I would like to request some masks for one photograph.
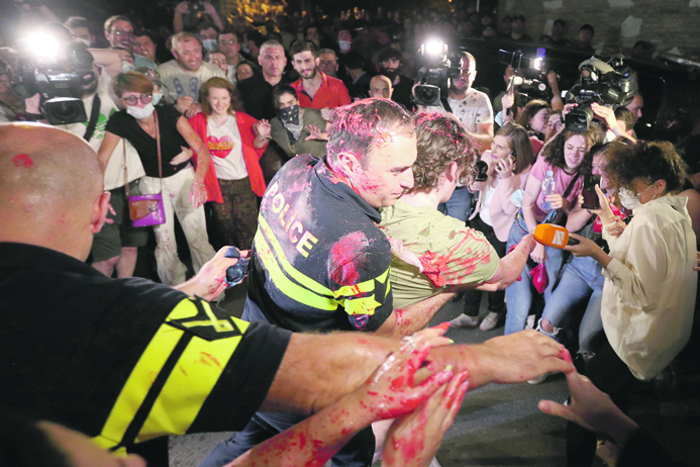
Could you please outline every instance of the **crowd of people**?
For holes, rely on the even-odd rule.
[[[669,459],[662,446],[624,414],[628,391],[655,378],[677,360],[694,361],[696,353],[697,240],[700,232],[700,158],[698,136],[687,136],[682,145],[638,140],[634,128],[642,113],[644,96],[631,90],[622,106],[589,105],[593,117],[582,129],[566,119],[577,105],[562,101],[555,72],[547,73],[548,97],[518,94],[519,70],[503,66],[506,88],[474,89],[479,64],[470,52],[459,52],[459,71],[436,106],[414,99],[415,49],[426,32],[530,42],[522,15],[497,19],[463,7],[451,21],[430,13],[422,20],[379,9],[376,15],[356,8],[324,23],[284,13],[282,5],[240,3],[238,14],[225,18],[208,2],[183,2],[174,7],[171,30],[118,14],[98,27],[81,16],[60,21],[46,6],[17,1],[18,19],[38,22],[34,33],[44,41],[42,50],[29,49],[30,38],[3,35],[0,72],[0,309],[13,310],[3,332],[4,365],[0,385],[14,405],[2,418],[23,429],[14,434],[5,420],[0,430],[16,449],[0,445],[0,460],[16,455],[18,467],[61,457],[63,465],[85,465],[93,454],[75,428],[118,455],[141,451],[151,465],[168,465],[162,449],[140,450],[140,444],[169,434],[233,430],[199,465],[321,465],[368,466],[381,457],[383,465],[429,466],[468,389],[491,383],[542,382],[552,373],[565,371],[572,395],[567,406],[542,401],[541,410],[567,418],[567,466],[591,466],[598,431],[605,431],[623,447],[617,465],[630,465],[646,455]],[[86,118],[69,118],[27,71],[28,55],[41,74],[74,74],[74,103]],[[217,306],[229,285],[227,270],[241,258],[249,261],[242,319],[234,318]],[[564,23],[558,20],[544,44],[592,51],[593,26],[583,24],[576,39],[566,40]],[[505,332],[480,346],[455,345],[442,336],[450,326]],[[158,283],[131,277],[152,233]],[[450,299],[462,304],[464,313],[439,327],[425,327]],[[564,226],[572,239],[567,246],[542,240],[537,232],[542,224]],[[597,58],[581,65],[605,73],[611,67]],[[488,315],[480,317],[482,294],[487,294]],[[176,219],[187,242],[176,241]],[[126,465],[141,465],[138,457],[126,457]]]

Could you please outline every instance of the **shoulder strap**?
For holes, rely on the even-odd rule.
[[[577,172],[576,174],[569,184],[563,195],[562,194],[563,198],[567,198],[573,188],[574,185],[580,176],[580,173]]]
[[[91,113],[89,123],[83,138],[85,141],[89,142],[93,135],[96,128],[97,122],[99,118],[100,113],[101,101],[98,95],[99,94],[95,94],[92,105]]]

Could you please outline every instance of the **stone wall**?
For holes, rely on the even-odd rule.
[[[637,40],[647,40],[655,45],[657,52],[665,54],[671,53],[695,61],[700,60],[700,0],[524,0],[499,0],[500,17],[517,13],[523,14],[527,21],[526,32],[536,40],[543,34],[549,34],[554,20],[563,19],[567,25],[567,39],[575,39],[581,24],[590,23],[595,29],[595,43],[601,45],[597,50],[618,50],[629,51]]]

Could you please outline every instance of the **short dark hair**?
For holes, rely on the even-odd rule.
[[[107,19],[104,24],[104,30],[105,32],[110,33],[114,23],[117,21],[124,21],[129,23],[133,28],[133,24],[130,19],[125,16],[121,15],[114,15]]]
[[[351,70],[360,69],[364,69],[364,59],[360,53],[351,51],[344,55],[343,60],[346,67]]]
[[[559,24],[564,28],[566,28],[566,24],[564,20],[562,19],[556,19],[553,24],[555,25]]]
[[[234,35],[236,38],[237,42],[240,42],[240,36],[233,28],[229,27],[226,28],[219,32],[218,37],[220,38],[221,35],[227,34]]]
[[[305,52],[310,51],[314,57],[318,57],[318,52],[316,47],[314,43],[310,41],[304,40],[296,40],[292,45],[290,49],[290,54],[293,59],[296,54]]]
[[[652,183],[658,180],[664,180],[666,184],[666,191],[673,193],[681,190],[686,178],[686,164],[676,151],[672,143],[664,141],[639,141],[634,145],[628,145],[616,143],[612,143],[610,149],[610,157],[605,170],[606,174],[615,186],[634,190],[632,183],[636,178],[648,183]]]
[[[81,28],[85,28],[93,35],[92,27],[91,23],[87,19],[83,17],[75,16],[71,16],[65,21],[64,25],[70,29]]]
[[[527,129],[529,129],[529,124],[531,119],[539,112],[543,109],[547,109],[551,110],[550,104],[543,100],[535,99],[526,104],[522,111],[515,120],[518,124]]]
[[[377,62],[380,63],[390,60],[397,60],[402,61],[403,57],[400,51],[390,47],[387,47],[378,54],[377,58]]]
[[[196,33],[197,35],[201,34],[201,31],[209,29],[213,29],[217,32],[217,36],[219,32],[219,28],[214,24],[207,21],[203,21],[198,25],[196,29]]]
[[[580,31],[583,30],[587,30],[594,34],[594,27],[590,24],[587,23],[582,26],[581,25]]]
[[[634,127],[635,119],[634,115],[628,108],[621,106],[615,109],[614,113],[616,120],[622,121],[626,124],[625,131],[627,131]]]
[[[273,105],[275,110],[279,110],[279,98],[284,95],[287,94],[293,95],[298,101],[298,95],[294,87],[287,84],[281,83],[273,87]]]
[[[357,101],[351,104],[333,109],[330,114],[330,122],[329,140],[327,144],[327,151],[329,159],[334,162],[338,162],[337,157],[341,152],[349,152],[355,155],[366,168],[368,160],[366,156],[374,149],[376,142],[382,138],[382,133],[389,131],[395,131],[413,134],[414,130],[411,116],[401,105],[386,99],[370,98]]]
[[[523,126],[517,124],[509,123],[499,129],[495,135],[501,136],[507,139],[509,148],[512,152],[515,158],[515,165],[513,171],[514,174],[519,174],[525,170],[535,162],[535,155],[527,132]]]

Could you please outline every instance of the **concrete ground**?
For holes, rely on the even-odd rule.
[[[565,466],[565,421],[543,414],[537,408],[537,402],[543,398],[563,402],[569,396],[564,376],[555,374],[539,385],[522,384],[514,385],[490,385],[468,392],[453,425],[446,434],[436,457],[442,467],[483,466],[547,466]],[[678,455],[693,465],[700,465],[700,378],[696,371],[673,375],[667,371],[664,380],[655,382],[647,393],[635,395],[630,410],[632,418],[649,427]],[[216,443],[228,437],[230,433],[206,433],[170,438],[170,465],[174,467],[195,467]],[[479,343],[504,333],[502,326],[488,333],[476,329],[451,329],[447,335],[457,343]],[[222,307],[240,317],[245,292],[243,286],[237,286],[228,293]],[[460,304],[450,302],[436,315],[431,324],[436,324],[456,317],[460,312]],[[487,313],[484,301],[481,312],[482,318]],[[601,460],[596,459],[596,467],[605,466]]]

